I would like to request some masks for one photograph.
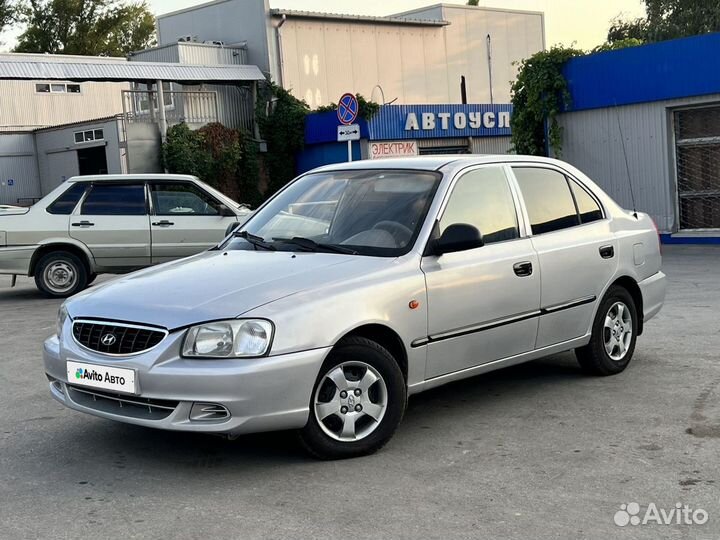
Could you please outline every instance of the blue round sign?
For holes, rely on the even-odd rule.
[[[359,105],[356,97],[350,93],[345,93],[339,100],[337,108],[337,117],[341,124],[348,125],[352,124],[356,120],[359,110]]]

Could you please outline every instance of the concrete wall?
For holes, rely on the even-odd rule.
[[[227,45],[248,41],[247,63],[257,65],[265,73],[271,73],[268,31],[269,20],[267,14],[269,7],[267,0],[216,0],[216,1],[162,15],[157,18],[158,40],[160,45],[177,42],[179,38],[189,35],[201,42],[211,40],[223,41]]]
[[[0,133],[0,204],[17,204],[19,199],[40,197],[40,180],[35,151],[35,142],[33,133]]]
[[[686,106],[720,103],[720,94],[580,111],[563,114],[558,118],[564,129],[562,159],[571,163],[587,174],[623,207],[632,208],[630,181],[634,191],[637,209],[651,215],[662,232],[674,232],[678,230],[677,189],[672,110]],[[629,181],[624,158],[626,152],[630,171]],[[621,129],[625,143],[625,153],[620,135]]]

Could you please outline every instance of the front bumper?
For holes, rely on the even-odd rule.
[[[72,340],[68,322],[62,344],[55,335],[44,343],[44,364],[53,397],[69,408],[101,417],[143,426],[171,430],[237,435],[247,433],[300,428],[306,425],[313,386],[329,348],[324,348],[264,358],[240,360],[200,360],[181,358],[179,352],[184,332],[169,335],[159,347],[141,355],[125,358],[111,357],[83,349]],[[136,369],[138,395],[121,395],[86,387],[77,387],[68,382],[66,364],[68,360],[125,368]],[[227,409],[229,417],[222,420],[191,420],[191,409],[195,403],[219,404]],[[116,402],[102,396],[117,396]]]

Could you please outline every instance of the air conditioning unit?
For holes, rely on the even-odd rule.
[[[183,36],[180,36],[177,41],[180,42],[196,42],[198,41],[198,37],[196,34],[195,36],[191,35],[187,35]]]
[[[212,40],[206,40],[202,43],[207,44],[209,44],[221,47],[224,47],[225,45],[224,41]]]

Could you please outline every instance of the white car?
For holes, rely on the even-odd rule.
[[[247,206],[241,205],[194,177],[185,175],[153,174],[149,175],[115,175],[81,176],[71,178],[30,208],[19,208],[0,211],[0,274],[34,276],[38,288],[50,297],[68,297],[87,287],[99,273],[122,273],[195,254],[211,247],[224,238],[229,227],[244,222],[251,213]]]
[[[109,419],[162,429],[223,434],[231,437],[250,432],[296,429],[309,452],[323,458],[351,457],[374,452],[390,439],[402,418],[408,396],[452,381],[572,349],[583,368],[597,375],[614,375],[627,368],[644,326],[662,307],[666,291],[657,232],[649,215],[624,210],[579,170],[561,161],[527,156],[437,156],[334,164],[305,174],[276,193],[237,231],[213,250],[108,282],[69,299],[60,309],[56,334],[44,343],[44,364],[53,397],[70,408]]]

